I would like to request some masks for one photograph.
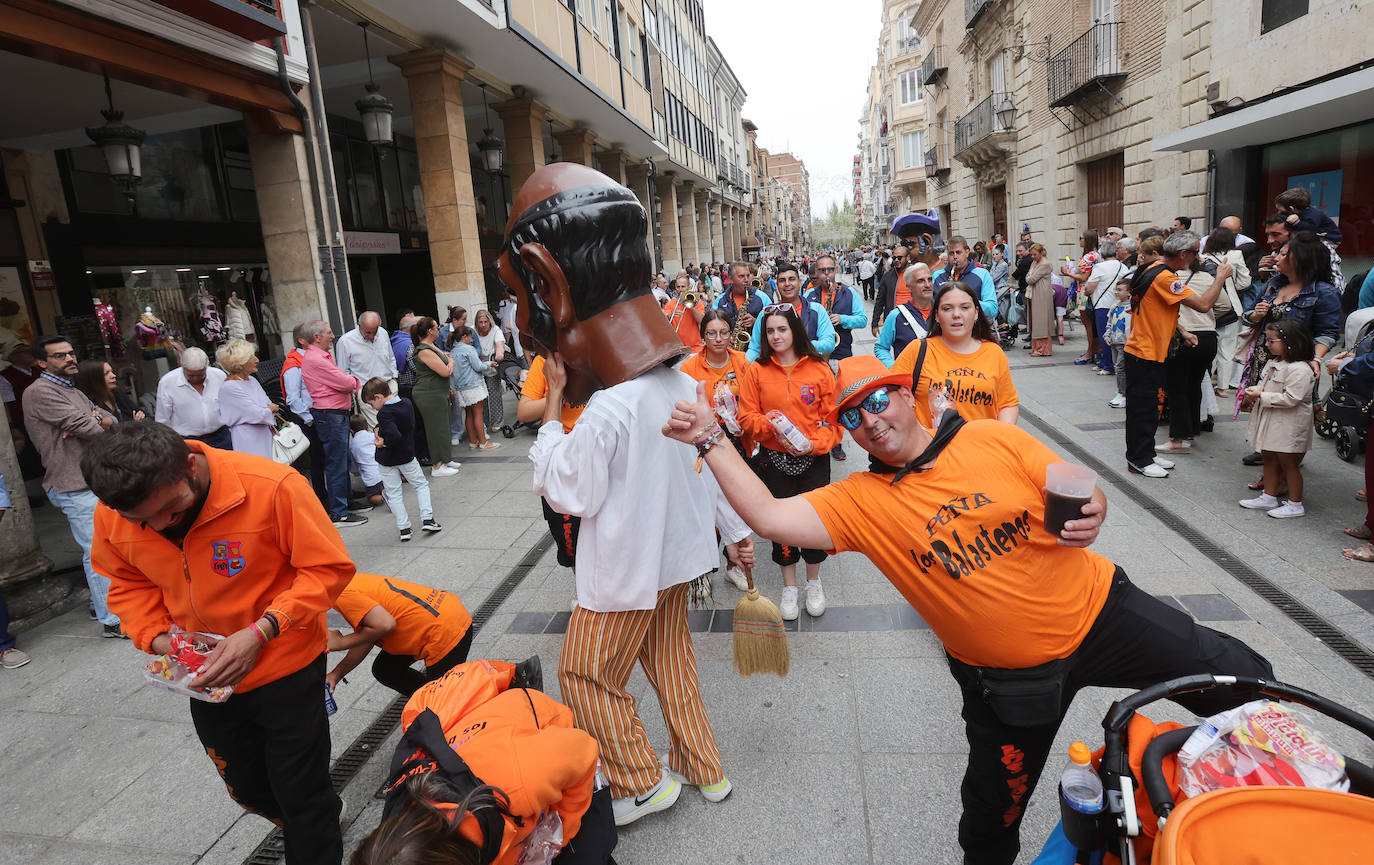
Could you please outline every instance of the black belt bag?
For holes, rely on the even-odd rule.
[[[977,676],[983,699],[1002,723],[1009,726],[1026,728],[1053,725],[1059,722],[1067,685],[1069,669],[1068,659],[1058,659],[1035,667],[1015,669],[972,667]]]

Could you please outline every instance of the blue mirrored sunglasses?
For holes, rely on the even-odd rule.
[[[871,414],[881,414],[890,406],[889,387],[873,391],[857,405],[849,408],[839,413],[838,420],[843,427],[851,431],[858,429],[863,421],[860,409],[866,410]]]

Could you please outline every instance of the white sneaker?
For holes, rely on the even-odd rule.
[[[806,599],[805,604],[808,614],[813,617],[821,616],[825,612],[826,606],[824,592],[819,579],[806,581]]]
[[[1115,408],[1124,408],[1126,404],[1126,399],[1124,394],[1118,393],[1108,403],[1109,406]]]
[[[1168,471],[1157,463],[1153,462],[1142,468],[1137,469],[1133,467],[1130,469],[1134,472],[1150,478],[1165,478],[1169,477]]]
[[[782,618],[787,621],[797,620],[799,614],[798,605],[798,588],[795,586],[784,586],[782,593],[780,604],[780,610]]]
[[[462,464],[455,460],[450,460],[446,465],[456,471],[460,469]]]
[[[1240,500],[1238,503],[1241,507],[1249,509],[1266,510],[1276,509],[1280,504],[1276,497],[1262,492],[1259,496],[1245,500]]]
[[[451,467],[451,464],[446,464],[432,468],[431,477],[442,477],[453,476],[459,474],[459,470]]]
[[[1153,463],[1163,469],[1167,470],[1171,470],[1175,468],[1175,463],[1171,460],[1159,456],[1153,457]]]
[[[451,436],[451,445],[455,446],[460,444],[462,439],[460,435]]]
[[[696,785],[704,798],[713,803],[719,803],[729,796],[732,791],[733,787],[728,778],[723,778],[714,784],[702,785]],[[680,784],[690,785],[686,778],[678,773],[671,770],[667,753],[659,755],[659,759],[664,771]]]
[[[726,568],[725,575],[725,580],[741,591],[748,591],[748,582],[742,569],[732,565]]]
[[[648,791],[640,795],[613,799],[613,811],[615,826],[621,827],[632,823],[646,815],[665,810],[673,805],[681,795],[682,785],[665,771],[656,785]]]
[[[1287,518],[1300,517],[1305,515],[1305,509],[1302,502],[1285,501],[1282,505],[1273,509],[1267,511],[1268,516],[1276,518]]]

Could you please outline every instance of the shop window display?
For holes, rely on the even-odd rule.
[[[189,346],[202,347],[212,358],[217,347],[230,338],[243,338],[258,345],[258,356],[265,360],[282,354],[280,326],[272,301],[270,273],[262,262],[212,266],[169,265],[140,267],[99,266],[88,269],[97,328],[78,329],[84,357],[107,357],[122,379],[132,379],[136,393],[154,392],[159,377],[175,365],[178,354]]]

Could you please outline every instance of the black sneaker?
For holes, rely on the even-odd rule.
[[[847,456],[843,448],[842,444],[838,444],[831,450],[831,456],[838,461],[846,461]]]
[[[442,526],[433,518],[432,518],[422,520],[422,530],[428,533],[437,533],[442,531]]]
[[[348,513],[365,513],[373,509],[374,506],[369,502],[365,500],[359,500],[348,503]]]
[[[1241,462],[1247,466],[1258,466],[1263,464],[1263,456],[1258,452],[1252,452],[1241,458]]]
[[[355,514],[347,513],[342,515],[334,517],[332,521],[335,527],[350,527],[359,526],[368,522],[368,518]]]
[[[522,662],[516,664],[512,680],[511,687],[532,689],[542,691],[542,664],[539,656],[535,655]]]
[[[400,540],[402,542],[407,542],[411,540],[413,536],[412,528],[407,527],[399,530]]]
[[[128,640],[131,638],[125,634],[119,624],[103,625],[102,637],[109,639],[123,639]]]

